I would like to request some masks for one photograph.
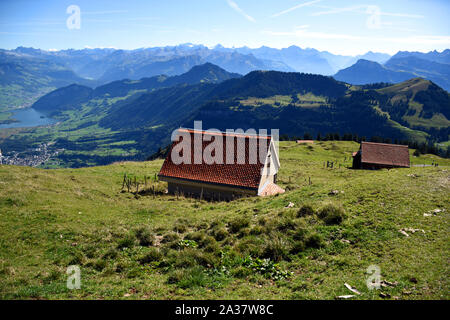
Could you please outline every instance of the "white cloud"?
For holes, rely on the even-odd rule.
[[[81,14],[90,15],[98,15],[111,14],[122,13],[126,13],[129,11],[125,10],[108,10],[104,11],[81,11]]]
[[[300,8],[302,7],[309,6],[322,1],[323,0],[314,0],[309,2],[303,3],[300,4],[285,10],[280,12],[273,15],[271,16],[273,17],[277,17],[285,14]]]
[[[331,9],[326,11],[321,11],[310,14],[313,16],[316,16],[332,14],[336,14],[344,12],[355,12],[366,13],[363,11],[359,11],[359,9],[365,8],[368,6],[364,5],[357,5],[359,6],[343,7],[339,8],[335,8],[327,7]]]
[[[328,10],[315,12],[310,15],[315,16],[334,14],[337,14],[345,12],[353,12],[363,14],[367,14],[367,13],[366,9],[371,6],[367,5],[356,5],[358,6],[354,6],[337,8],[325,6],[321,6],[322,8],[326,8],[330,10]],[[424,16],[423,15],[404,13],[393,13],[381,11],[379,13],[380,15],[389,16],[399,17],[414,18],[424,18]]]
[[[237,12],[243,16],[249,21],[253,23],[257,21],[251,16],[246,13],[232,0],[227,0],[228,5]]]
[[[370,37],[347,34],[330,33],[313,31],[309,31],[307,26],[300,26],[291,31],[276,31],[264,30],[262,33],[273,36],[291,36],[301,38],[306,38],[332,40],[349,40],[357,42],[368,42],[375,43],[373,42],[384,43],[388,42],[391,43],[398,43],[414,45],[445,45],[450,46],[450,36],[438,35],[418,35],[406,37]]]

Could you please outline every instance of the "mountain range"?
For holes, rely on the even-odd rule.
[[[450,90],[450,50],[448,49],[441,53],[434,51],[428,53],[412,52],[399,52],[388,60],[383,64],[362,59],[358,60],[355,64],[336,73],[334,77],[338,80],[354,84],[367,84],[381,82],[396,83],[416,77],[420,77],[430,80],[434,82],[446,90]]]
[[[211,48],[201,45],[183,44],[175,46],[144,48],[132,50],[123,50],[108,48],[85,49],[79,50],[72,49],[53,51],[21,47],[11,50],[0,50],[0,73],[2,77],[0,83],[0,112],[17,107],[29,105],[42,95],[60,87],[74,83],[93,87],[119,80],[138,80],[155,76],[173,76],[185,73],[195,66],[209,62],[219,66],[225,70],[243,75],[256,70],[268,70],[333,75],[339,80],[354,84],[364,84],[376,82],[389,82],[393,83],[416,77],[421,77],[431,80],[445,89],[449,89],[449,49],[441,53],[435,51],[427,53],[413,52],[400,52],[392,57],[386,54],[371,52],[357,56],[344,56],[309,48],[303,49],[296,46],[280,49],[263,46],[255,49],[246,47],[234,48],[226,48],[220,45]],[[375,62],[380,65],[363,64],[360,60]]]
[[[204,128],[230,129],[277,128],[282,135],[301,136],[308,133],[314,136],[320,133],[356,134],[367,137],[378,136],[397,140],[424,141],[448,141],[450,122],[450,98],[448,93],[429,80],[414,78],[394,85],[382,84],[356,86],[336,80],[329,76],[290,72],[268,71],[253,71],[244,76],[228,72],[210,63],[194,67],[186,73],[178,76],[158,76],[136,80],[115,81],[95,88],[76,84],[58,89],[42,97],[32,107],[59,120],[60,124],[44,130],[30,129],[0,142],[2,150],[46,141],[59,150],[64,149],[58,156],[59,165],[73,167],[103,164],[126,159],[143,159],[169,143],[172,131],[180,126],[193,127],[193,120],[202,120]]]

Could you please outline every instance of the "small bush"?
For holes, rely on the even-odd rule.
[[[308,230],[306,228],[302,227],[301,227],[297,229],[293,235],[293,239],[297,241],[304,241],[306,238],[308,234]]]
[[[237,233],[242,229],[247,227],[250,225],[250,221],[248,218],[244,217],[238,217],[229,222],[229,229],[231,233]]]
[[[138,260],[140,264],[149,264],[149,263],[162,260],[163,256],[163,255],[158,249],[154,248],[150,248],[151,250]]]
[[[218,230],[214,229],[212,232],[212,236],[216,239],[214,240],[220,241],[224,240],[228,235],[228,233],[226,229],[224,228],[219,228]]]
[[[263,251],[262,256],[265,258],[267,258],[277,262],[280,261],[288,256],[289,250],[287,242],[282,238],[278,236],[273,236],[269,239],[268,239],[267,243]]]
[[[325,246],[325,243],[322,236],[321,235],[317,233],[313,233],[306,238],[305,243],[306,247],[311,248],[320,248]]]
[[[172,242],[177,241],[180,239],[179,235],[177,233],[171,232],[172,233],[165,234],[162,239],[161,242],[162,243],[168,243]]]
[[[237,245],[236,244],[236,249],[243,255],[260,256],[263,254],[264,244],[263,240],[259,237],[246,237],[248,238],[241,239]]]
[[[231,273],[234,277],[241,278],[245,278],[254,272],[249,268],[242,266],[238,266],[237,268],[233,269]]]
[[[209,226],[207,222],[203,222],[199,223],[197,226],[196,224],[196,229],[199,230],[203,230],[208,229]]]
[[[198,231],[196,232],[190,233],[185,236],[184,238],[187,240],[192,240],[198,243],[199,244],[205,239],[206,235],[203,231]]]
[[[182,269],[176,269],[172,271],[171,271],[168,277],[167,282],[169,284],[176,284],[183,278],[184,274],[184,270]]]
[[[201,267],[194,267],[189,269],[183,270],[176,270],[171,273],[168,278],[168,283],[176,284],[179,287],[183,289],[198,287],[206,287],[208,283],[208,277]]]
[[[294,242],[290,250],[290,253],[294,255],[304,251],[306,247],[305,242],[300,240]]]
[[[206,252],[211,253],[215,255],[219,256],[221,251],[221,247],[219,245],[215,240],[214,242],[209,244],[205,246],[203,250]]]
[[[102,259],[99,259],[95,261],[93,265],[93,268],[98,271],[102,271],[106,266],[106,261]]]
[[[325,224],[330,225],[340,224],[343,220],[345,217],[345,213],[342,207],[338,207],[338,206],[332,204],[328,204],[320,210],[319,210],[318,214],[317,214],[319,218],[325,222]]]
[[[112,259],[116,258],[118,253],[116,249],[114,248],[109,249],[103,256],[103,259]]]
[[[294,220],[288,217],[283,217],[278,223],[276,227],[279,231],[295,230],[296,228],[296,224]]]
[[[176,268],[187,268],[196,266],[200,265],[206,267],[210,267],[217,264],[217,258],[210,253],[203,252],[193,248],[186,248],[185,250],[181,251],[175,255],[171,255],[169,259],[172,265]]]
[[[264,228],[261,226],[257,225],[255,226],[250,230],[250,234],[253,235],[259,235],[263,233],[264,232]]]
[[[136,237],[138,240],[140,245],[143,246],[149,246],[153,245],[155,239],[154,235],[151,230],[147,227],[146,226],[142,226],[135,231]]]
[[[124,272],[125,271],[126,271],[128,266],[124,263],[119,263],[116,265],[115,272],[120,273]]]
[[[302,217],[306,216],[313,215],[315,212],[314,208],[310,205],[308,204],[306,204],[302,206],[297,213],[297,217]]]
[[[129,235],[123,238],[119,239],[117,247],[119,249],[130,248],[134,246],[135,240],[136,239]]]
[[[174,231],[178,233],[183,233],[187,231],[187,229],[188,221],[185,219],[178,219],[175,226],[174,225],[173,231]]]
[[[98,246],[94,245],[88,245],[82,249],[86,257],[91,259],[96,257],[97,253]]]
[[[202,248],[205,248],[209,246],[214,246],[216,244],[216,240],[211,236],[206,236],[199,242],[199,246]]]

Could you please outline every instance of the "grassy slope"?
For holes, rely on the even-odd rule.
[[[248,198],[226,203],[212,203],[166,195],[134,197],[131,193],[120,193],[123,173],[134,174],[141,178],[156,174],[163,162],[121,163],[108,166],[77,169],[42,170],[25,167],[0,166],[0,294],[0,298],[116,298],[175,299],[179,298],[308,299],[322,298],[333,299],[336,295],[351,294],[344,286],[345,281],[360,290],[362,299],[379,298],[377,293],[365,287],[366,269],[371,263],[380,266],[383,279],[400,282],[397,287],[382,290],[403,299],[449,299],[448,265],[449,247],[448,227],[450,207],[448,161],[429,155],[411,159],[415,163],[430,163],[435,159],[442,166],[432,167],[374,171],[349,170],[345,168],[324,169],[325,160],[349,164],[351,152],[357,150],[358,144],[351,142],[322,142],[311,147],[299,146],[292,142],[282,142],[280,150],[282,168],[279,174],[279,184],[291,190],[280,196],[268,198]],[[182,232],[181,237],[196,230],[214,231],[215,227],[243,216],[249,219],[251,226],[216,243],[222,250],[228,246],[236,254],[246,256],[249,247],[257,251],[274,239],[279,239],[284,246],[289,246],[289,231],[277,231],[283,221],[289,221],[297,227],[322,236],[326,245],[320,249],[308,248],[281,261],[279,266],[294,273],[286,280],[273,281],[239,266],[231,268],[231,275],[204,278],[204,270],[183,284],[168,284],[167,280],[183,270],[166,271],[157,264],[140,264],[137,260],[153,249],[136,245],[124,250],[117,250],[117,245],[139,226],[146,225],[161,236],[171,233],[175,225]],[[316,217],[295,218],[301,204],[311,203],[315,209],[329,202],[345,207],[347,217],[341,225],[326,225]],[[82,271],[82,290],[66,290],[66,266],[79,263]],[[190,254],[206,254],[203,248],[169,251],[180,261]],[[423,228],[426,233],[417,232],[406,237],[399,233],[399,228]],[[424,217],[422,213],[439,207],[448,210],[436,216]],[[260,226],[263,219],[266,223],[261,234],[252,235]],[[345,191],[336,196],[328,196],[329,190]],[[290,202],[296,203],[294,209],[283,208]],[[351,244],[342,243],[340,239],[349,239]],[[107,252],[115,258],[102,258]],[[270,239],[264,234],[271,231]],[[307,182],[311,176],[312,186]],[[406,176],[412,173],[419,177]]]
[[[434,127],[439,129],[450,125],[450,121],[441,113],[435,114],[429,119],[419,117],[424,105],[414,100],[416,94],[420,91],[427,90],[431,82],[423,79],[415,78],[384,88],[376,90],[381,93],[391,95],[390,99],[392,103],[403,101],[407,101],[410,109],[412,109],[416,111],[414,115],[407,115],[403,116],[403,120],[407,121],[412,126],[420,126],[428,128]]]

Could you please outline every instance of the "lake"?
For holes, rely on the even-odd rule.
[[[49,118],[42,113],[37,111],[32,108],[26,108],[22,109],[19,109],[11,111],[13,114],[10,118],[20,122],[16,122],[5,124],[0,124],[0,129],[8,128],[29,127],[43,126],[53,124],[57,121],[55,119]]]

